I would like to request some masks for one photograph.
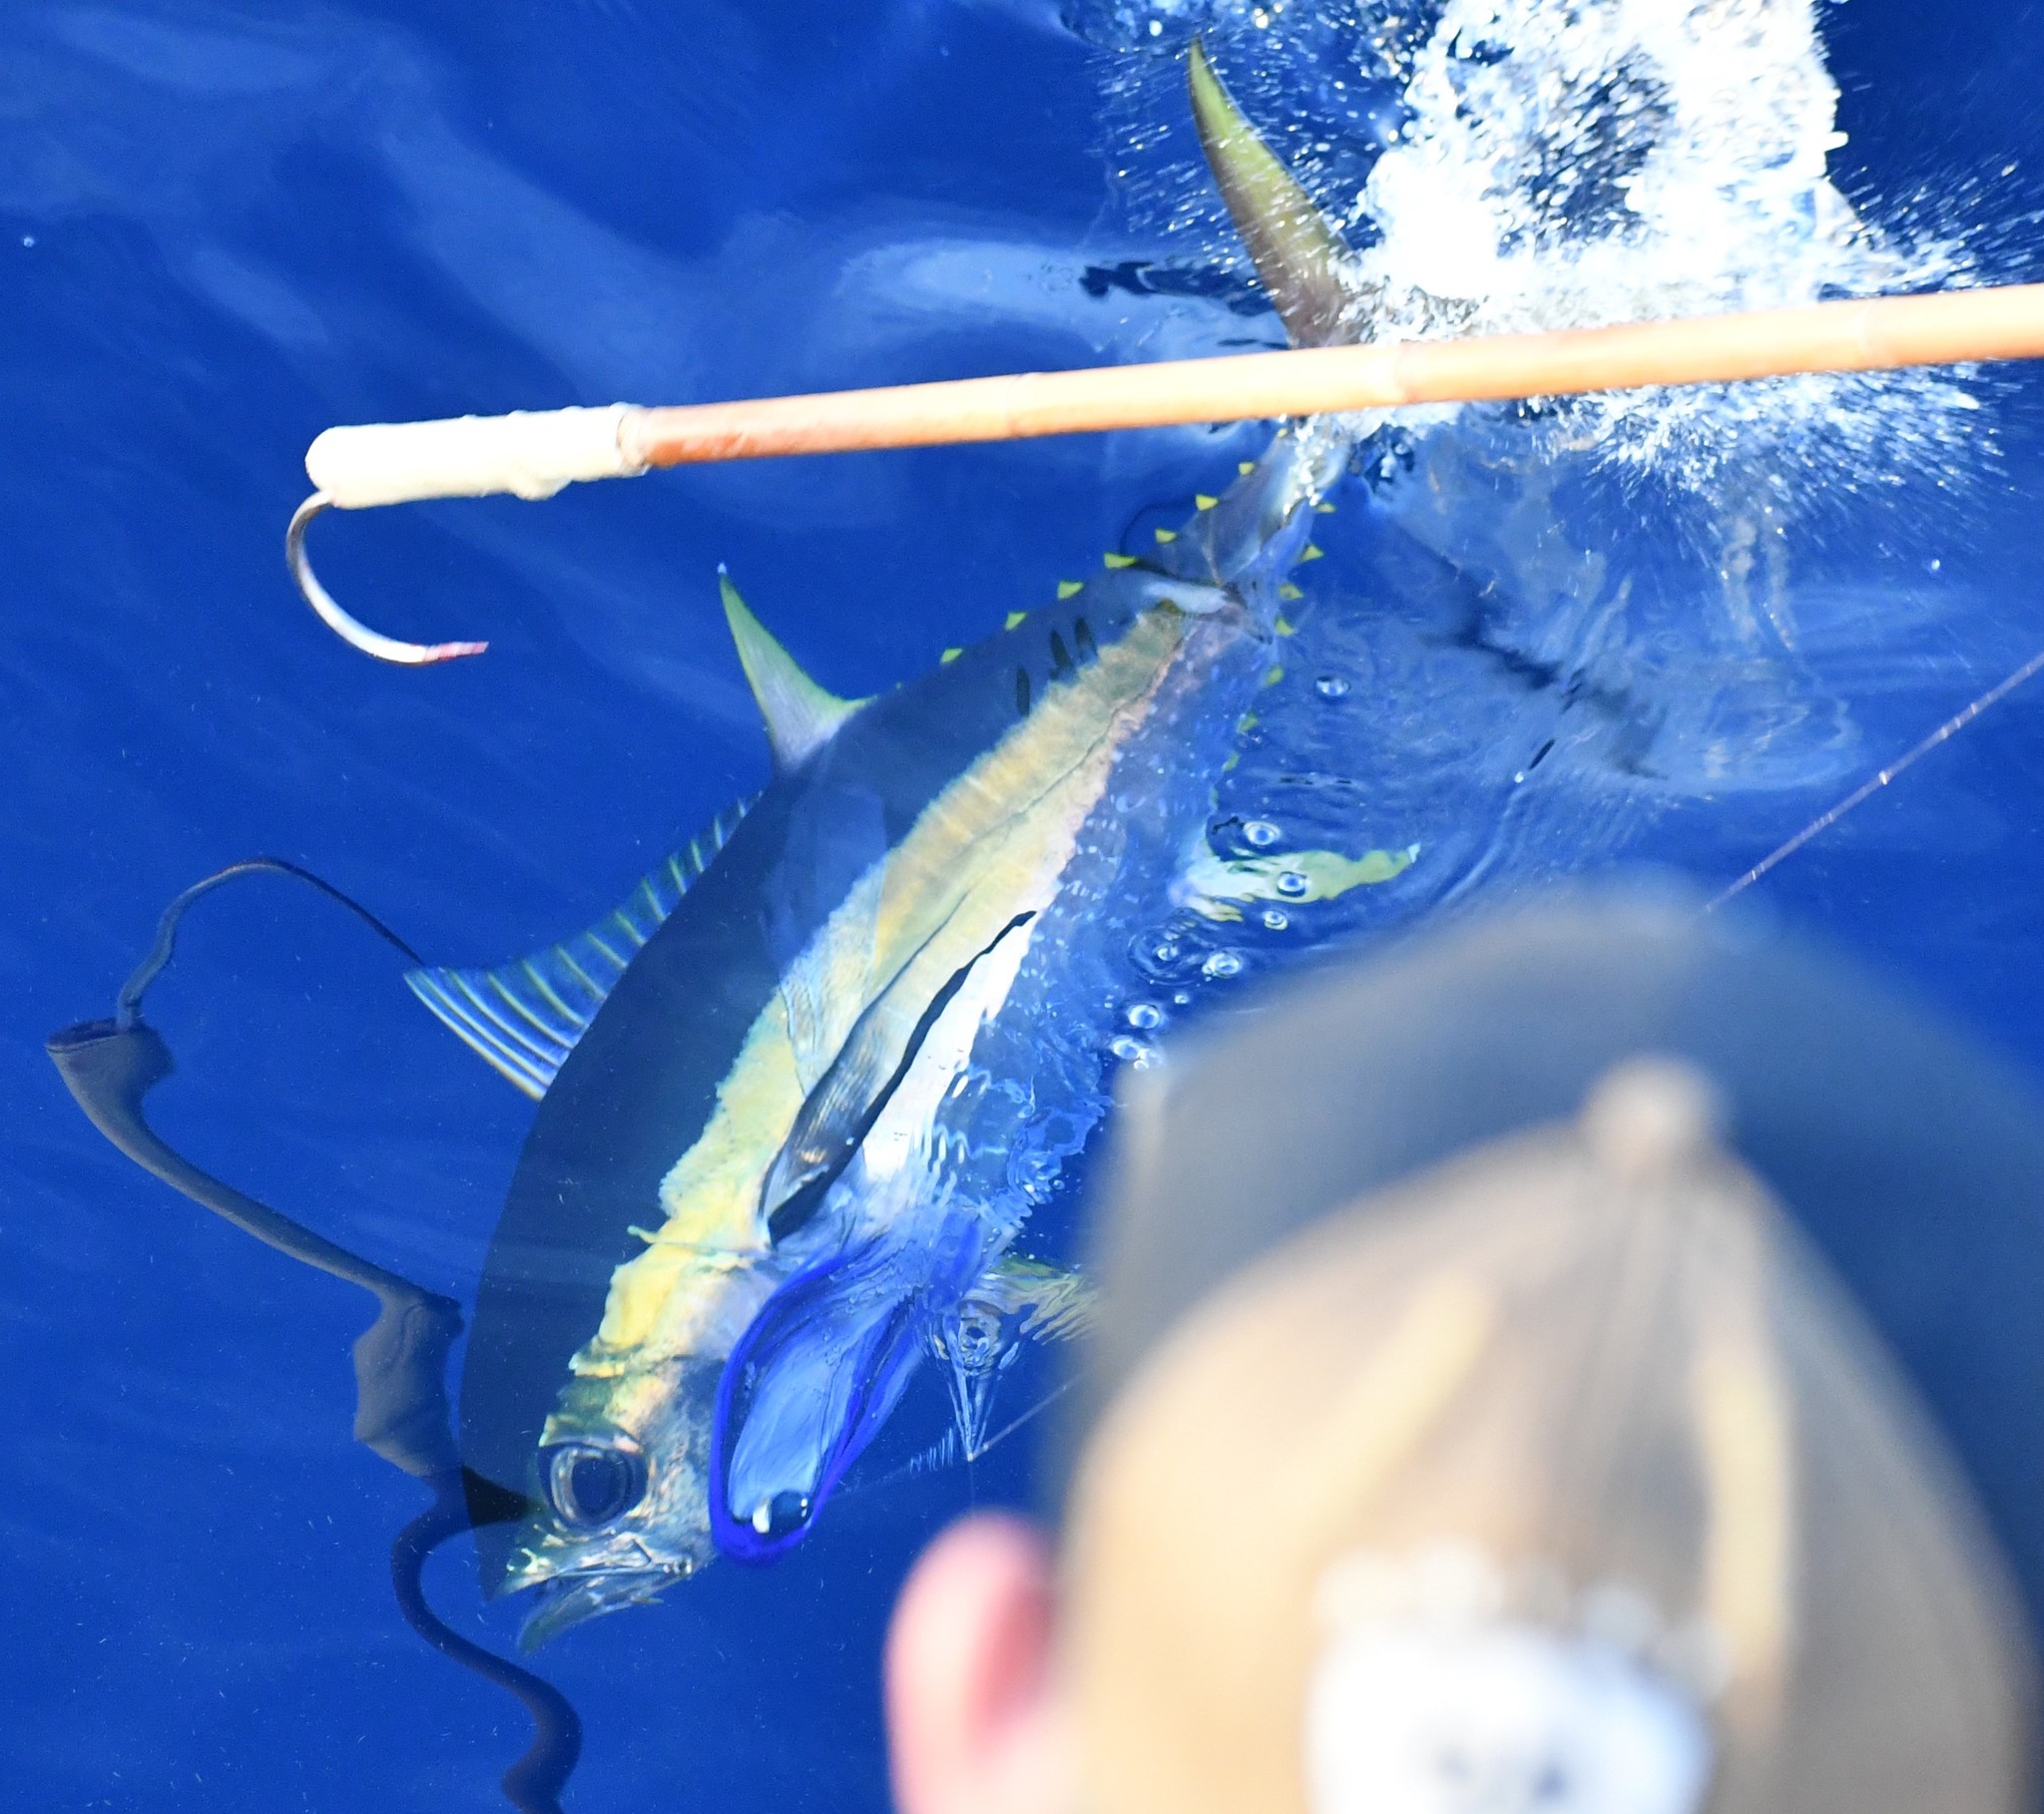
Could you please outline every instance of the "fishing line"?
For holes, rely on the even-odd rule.
[[[352,912],[417,967],[425,961],[405,941],[363,905],[312,872],[281,859],[259,856],[232,864],[182,891],[163,911],[151,949],[120,991],[114,1024],[123,1031],[136,1024],[143,994],[174,955],[177,930],[184,915],[197,900],[230,881],[255,873],[273,873],[308,885]]]
[[[415,965],[419,955],[375,915],[319,876],[280,859],[260,857],[230,865],[179,893],[162,914],[151,949],[118,993],[115,1017],[67,1026],[45,1042],[50,1058],[90,1121],[125,1156],[194,1201],[288,1257],[373,1293],[379,1314],[352,1346],[356,1394],[353,1439],[428,1488],[433,1504],[401,1530],[391,1549],[392,1589],[407,1625],[430,1647],[521,1700],[533,1722],[534,1741],[501,1777],[503,1793],[520,1814],[560,1814],[559,1793],[579,1759],[583,1730],[574,1709],[551,1683],[456,1633],[433,1613],[424,1596],[422,1572],[431,1551],[462,1531],[523,1516],[524,1500],[471,1473],[460,1463],[445,1387],[446,1359],[464,1324],[458,1304],[354,1253],[201,1169],[161,1138],[147,1120],[143,1099],[175,1069],[169,1046],[141,1017],[144,995],[173,956],[179,924],[193,903],[228,881],[255,874],[276,874],[302,882],[350,910]]]
[[[1078,1381],[1071,1379],[1058,1386],[1035,1404],[1012,1420],[993,1436],[987,1439],[965,1457],[968,1463],[982,1458],[1037,1417],[1051,1405],[1071,1391]]]
[[[442,1655],[520,1699],[532,1721],[536,1738],[530,1748],[505,1771],[499,1783],[507,1800],[522,1814],[561,1814],[559,1796],[579,1760],[584,1735],[576,1709],[552,1683],[453,1630],[433,1612],[424,1595],[422,1576],[426,1560],[442,1543],[485,1524],[511,1521],[523,1516],[526,1503],[465,1470],[436,1480],[434,1503],[400,1531],[392,1546],[390,1563],[393,1590],[401,1612],[413,1632]],[[486,1514],[478,1517],[475,1508],[480,1498],[489,1506]]]
[[[1041,1414],[1080,1383],[1073,1378],[1056,1387],[975,1448],[966,1452],[958,1442],[955,1423],[939,1440],[903,1464],[878,1477],[840,1489],[835,1496],[840,1501],[855,1500],[953,1464],[969,1465],[985,1456]]]
[[[1722,907],[1895,779],[1926,754],[1962,730],[2044,669],[2044,650],[2040,650],[2019,668],[1930,732],[1895,761],[1884,768],[1791,836],[1713,898],[1702,911],[1709,913]]]

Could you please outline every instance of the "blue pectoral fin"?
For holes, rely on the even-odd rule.
[[[624,903],[582,934],[495,968],[424,967],[405,974],[406,984],[443,1024],[524,1094],[540,1099],[628,966],[723,847],[753,802],[749,798],[720,814],[708,829],[644,876]]]
[[[712,1439],[709,1500],[713,1538],[722,1553],[742,1563],[769,1563],[801,1541],[821,1505],[891,1414],[923,1350],[916,1296],[899,1276],[898,1255],[871,1247],[841,1254],[787,1282],[768,1302],[734,1349],[721,1381]]]

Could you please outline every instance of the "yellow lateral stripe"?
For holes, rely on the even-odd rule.
[[[1178,613],[1150,612],[948,785],[922,812],[906,837],[856,885],[798,961],[836,969],[850,920],[870,929],[857,985],[828,991],[837,1020],[823,1043],[834,1051],[859,1013],[897,983],[925,999],[999,932],[1017,909],[1051,899],[1080,829],[1104,789],[1112,762],[1184,645],[1187,623]],[[572,1363],[578,1376],[628,1382],[665,1358],[684,1353],[711,1358],[727,1353],[771,1282],[756,1275],[766,1236],[759,1212],[760,1180],[804,1101],[784,989],[764,1007],[718,1092],[710,1123],[663,1179],[659,1198],[668,1215],[655,1243],[614,1271],[600,1330]]]

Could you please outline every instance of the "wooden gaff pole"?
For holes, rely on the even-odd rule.
[[[1492,400],[2044,356],[2044,283],[1860,300],[1578,330],[1305,349],[629,411],[620,422],[620,448],[631,466],[661,466],[797,454],[1002,440],[1137,427],[1221,422],[1439,403]]]
[[[305,528],[321,510],[502,493],[541,499],[578,480],[632,476],[653,467],[786,455],[993,441],[1112,429],[1207,423],[1778,377],[2044,357],[2044,283],[1823,303],[1808,306],[1554,332],[1320,348],[671,407],[615,406],[327,429],[305,456],[315,491],[291,518],[285,559],[311,608],[350,645],[383,661],[421,665],[481,653],[482,643],[412,644],[380,636],[350,617],[321,587],[304,552]]]

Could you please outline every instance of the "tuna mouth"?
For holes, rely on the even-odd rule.
[[[669,1587],[687,1579],[694,1570],[686,1563],[654,1569],[598,1571],[558,1575],[537,1587],[537,1603],[520,1628],[519,1643],[521,1652],[529,1655],[573,1627],[588,1620],[625,1607],[653,1603]]]

